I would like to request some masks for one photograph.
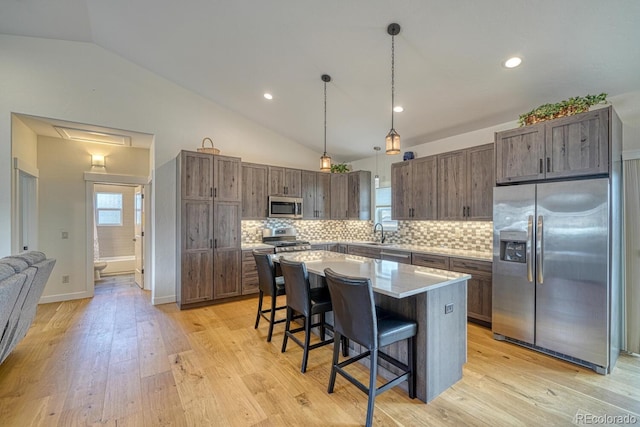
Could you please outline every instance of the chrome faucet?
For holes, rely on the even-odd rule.
[[[385,238],[383,226],[381,223],[376,223],[374,226],[373,232],[374,236],[379,225],[380,227],[381,234],[380,243],[384,243],[385,242]]]

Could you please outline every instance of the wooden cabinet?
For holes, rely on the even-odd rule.
[[[399,250],[389,249],[383,248],[380,252],[380,256],[382,260],[387,260],[405,264],[411,264],[412,260],[412,256],[411,252]]]
[[[301,181],[302,179],[301,170],[285,168],[282,167],[268,166],[269,182],[269,195],[287,196],[294,197],[302,197],[301,188]]]
[[[331,214],[330,209],[330,192],[331,185],[330,183],[331,175],[324,172],[301,171],[301,189],[303,201],[303,219],[329,219]]]
[[[268,217],[268,167],[265,165],[242,162],[241,168],[242,172],[242,219],[263,219]]]
[[[241,265],[241,210],[240,203],[232,202],[214,202],[214,299],[224,298],[241,295],[241,283],[240,279]]]
[[[254,294],[259,292],[259,283],[257,267],[253,254],[253,250],[243,250],[242,253],[242,282],[241,280],[242,295]],[[260,252],[270,253],[274,253],[274,249],[260,249]]]
[[[494,179],[494,149],[493,144],[487,144],[478,147],[446,153],[437,156],[438,160],[438,220],[492,220],[492,195]]]
[[[331,174],[331,191],[331,200],[330,205],[331,219],[369,220],[371,215],[371,173],[368,171],[357,171],[341,174]]]
[[[467,316],[469,320],[477,322],[487,326],[492,322],[492,263],[488,261],[474,260],[462,258],[451,257],[443,255],[416,253],[415,251],[412,255],[412,264],[421,266],[446,270],[469,274],[473,277],[467,281]]]
[[[342,219],[347,219],[348,211],[347,213],[348,199],[348,185],[349,183],[347,174],[330,174],[330,187],[331,201],[330,205],[331,219],[339,220]]]
[[[552,179],[607,174],[609,170],[609,127],[612,109],[608,107],[567,117],[496,133],[496,183],[503,184],[548,179]]]
[[[412,160],[392,164],[391,168],[392,196],[392,218],[398,220],[406,219],[427,220],[437,220],[437,156],[429,156]]]
[[[188,308],[212,303],[214,300],[240,294],[240,290],[241,186],[240,159],[231,157],[183,151],[177,157],[177,174],[178,190],[177,199],[177,235],[176,297],[179,308]]]
[[[371,173],[368,171],[357,171],[348,173],[347,217],[347,219],[360,220],[369,220],[371,215]]]
[[[242,190],[241,179],[241,162],[240,158],[215,155],[214,157],[213,178],[213,188],[214,201],[235,202],[241,202],[242,198],[241,194]]]
[[[417,253],[413,252],[412,255],[412,264],[415,265],[446,270],[450,269],[449,268],[449,257],[445,256],[430,254]]]
[[[382,250],[379,248],[363,246],[355,245],[347,245],[347,253],[351,255],[355,255],[360,256],[377,259],[381,258],[380,254]]]
[[[473,277],[467,281],[467,317],[482,322],[491,323],[492,317],[492,263],[483,261],[463,259],[450,257],[450,270],[457,272],[470,274]]]
[[[205,302],[213,300],[213,156],[194,152],[182,151],[176,159],[177,167],[177,215],[176,292],[177,303],[181,308],[186,305]]]

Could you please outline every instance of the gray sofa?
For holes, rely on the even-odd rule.
[[[55,259],[47,259],[45,253],[32,251],[0,259],[0,363],[2,363],[19,342],[25,336],[35,317],[38,302],[55,264]]]

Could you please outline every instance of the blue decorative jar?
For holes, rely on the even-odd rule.
[[[408,151],[404,153],[403,159],[404,161],[414,159],[415,157],[415,156],[414,152],[410,151]]]

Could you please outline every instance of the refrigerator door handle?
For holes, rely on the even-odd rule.
[[[543,245],[544,233],[543,216],[539,214],[537,222],[536,250],[537,283],[543,284],[544,268],[543,264],[544,260]]]
[[[533,282],[533,271],[532,252],[533,240],[534,236],[533,231],[533,215],[529,215],[528,218],[527,234],[526,251],[527,274],[527,278],[529,282]]]

